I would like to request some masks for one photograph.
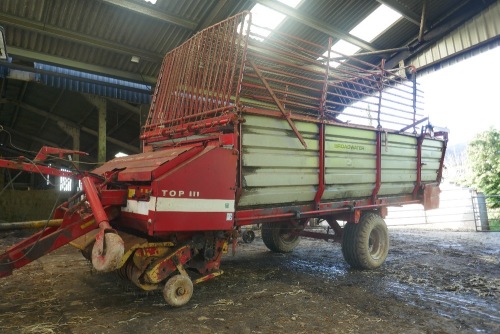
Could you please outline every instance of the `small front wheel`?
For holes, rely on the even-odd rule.
[[[342,252],[345,260],[351,267],[359,269],[375,269],[381,266],[384,262],[388,254],[389,246],[389,239],[387,227],[382,217],[375,213],[370,212],[362,215],[358,223],[347,223],[344,228],[342,243]]]
[[[175,307],[179,307],[185,305],[191,299],[193,292],[193,284],[191,280],[188,276],[182,275],[176,275],[168,279],[163,289],[163,295],[166,302],[170,305]]]
[[[244,230],[246,231],[242,232],[242,239],[244,242],[245,243],[252,243],[254,241],[255,237],[255,233],[251,230]]]

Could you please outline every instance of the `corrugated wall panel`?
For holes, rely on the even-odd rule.
[[[497,1],[481,13],[470,20],[453,32],[446,36],[408,62],[419,68],[424,68],[440,61],[457,55],[499,37],[500,33],[500,1]]]

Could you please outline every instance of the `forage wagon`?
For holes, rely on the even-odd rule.
[[[343,257],[354,268],[375,269],[385,261],[389,247],[388,231],[384,220],[389,206],[420,203],[428,210],[439,205],[439,187],[448,134],[433,128],[422,114],[421,93],[416,86],[414,68],[384,69],[384,61],[376,67],[362,58],[331,53],[332,42],[320,45],[274,31],[266,37],[253,30],[250,13],[244,12],[200,32],[165,56],[154,93],[148,117],[141,134],[143,153],[114,159],[91,171],[62,171],[44,164],[44,158],[51,154],[67,154],[68,150],[43,148],[33,162],[22,159],[0,161],[0,167],[78,178],[83,189],[57,208],[43,230],[7,249],[0,257],[0,277],[10,275],[13,271],[68,243],[79,248],[98,271],[117,271],[144,290],[162,289],[166,301],[173,306],[184,305],[191,298],[194,285],[220,275],[221,256],[237,246],[238,232],[242,226],[261,224],[263,243],[273,252],[290,252],[296,247],[301,236],[342,242]],[[304,229],[310,219],[324,219],[334,233],[319,233]]]

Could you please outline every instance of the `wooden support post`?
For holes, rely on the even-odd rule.
[[[88,101],[97,108],[98,112],[98,154],[97,158],[99,164],[102,164],[106,162],[106,141],[107,137],[106,126],[107,102],[105,98],[97,96],[91,95],[85,95]]]
[[[66,124],[62,122],[57,122],[58,126],[69,135],[72,137],[72,150],[76,151],[80,151],[80,128],[74,127]],[[79,168],[79,163],[80,157],[77,153],[72,155],[72,160],[76,168]]]
[[[424,40],[424,36],[426,23],[427,13],[427,0],[423,0],[422,12],[421,17],[420,27],[418,39],[419,42],[423,42]]]
[[[106,100],[102,99],[102,103],[98,108],[99,115],[98,134],[98,163],[105,163],[106,161]]]

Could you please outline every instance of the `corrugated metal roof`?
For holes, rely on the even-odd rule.
[[[33,149],[44,143],[55,143],[66,147],[71,146],[71,141],[52,118],[43,115],[51,114],[93,130],[97,129],[97,118],[92,106],[79,95],[69,90],[76,89],[81,92],[95,93],[114,98],[123,98],[135,104],[119,105],[117,101],[108,104],[108,111],[113,122],[108,123],[108,130],[114,140],[108,143],[110,151],[133,145],[139,146],[138,136],[141,120],[135,103],[145,103],[144,96],[134,96],[87,81],[93,78],[107,84],[117,84],[117,79],[135,82],[154,84],[164,55],[182,43],[199,30],[244,10],[249,10],[257,3],[270,3],[270,0],[160,0],[154,5],[138,0],[1,0],[0,5],[0,24],[5,28],[7,45],[14,64],[33,68],[35,62],[65,69],[39,79],[58,88],[52,88],[33,82],[0,79],[4,94],[0,100],[0,124],[17,131],[16,139],[21,147]],[[324,31],[339,31],[347,33],[382,3],[399,6],[411,20],[403,18],[372,43],[377,50],[407,46],[411,43],[420,51],[426,51],[420,43],[416,43],[423,0],[304,0],[296,12],[308,22],[289,17],[279,26],[280,31],[327,47],[329,34]],[[427,32],[433,33],[436,28],[443,29],[458,17],[474,16],[473,10],[482,10],[499,0],[435,0],[427,2]],[[94,149],[96,138],[89,131],[81,134],[82,150]],[[376,63],[383,57],[370,55],[362,59]],[[87,72],[79,79],[63,77],[78,72]],[[132,55],[141,57],[139,64],[130,62]],[[321,25],[323,32],[313,29],[311,23]],[[409,54],[396,53],[391,56],[408,58]],[[7,143],[7,136],[0,134],[0,143]],[[334,42],[340,37],[334,35]],[[147,113],[146,106],[141,111]],[[39,109],[30,111],[33,106]]]
[[[9,46],[86,64],[137,74],[144,77],[156,77],[164,55],[190,37],[196,31],[167,21],[114,4],[118,1],[92,0],[83,1],[73,0],[5,0],[0,3],[0,19],[6,27],[7,39]],[[239,11],[251,8],[255,2],[248,0],[237,1],[197,0],[160,0],[154,5],[137,0],[133,1],[119,1],[126,5],[130,3],[193,23],[198,29],[221,20]],[[355,0],[305,0],[300,5],[299,12],[327,26],[331,26],[347,32],[381,4],[377,1]],[[380,48],[392,48],[409,42],[418,32],[418,26],[403,19],[373,44]],[[329,36],[289,17],[280,27],[281,31],[318,43],[326,44]],[[430,27],[470,1],[443,0],[428,1],[427,20]],[[420,17],[422,7],[422,0],[410,0],[406,1],[379,1],[390,4],[395,2],[415,16]],[[134,55],[141,57],[139,64],[131,63],[130,58]]]

